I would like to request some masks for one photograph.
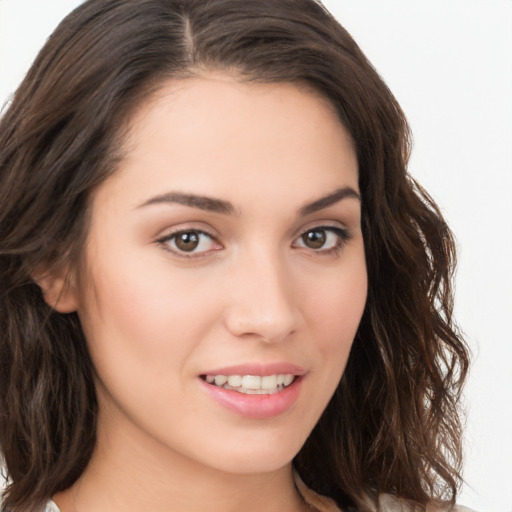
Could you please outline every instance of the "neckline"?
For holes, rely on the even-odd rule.
[[[318,494],[306,486],[300,477],[300,476],[294,469],[293,474],[295,485],[299,493],[311,511],[312,512],[341,512],[332,499]],[[44,512],[61,512],[60,508],[57,505],[51,498],[47,504]]]

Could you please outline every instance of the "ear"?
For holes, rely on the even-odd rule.
[[[33,276],[34,281],[38,284],[42,291],[45,300],[48,305],[58,312],[63,313],[71,313],[77,310],[78,306],[78,298],[76,285],[72,282],[74,281],[70,276],[68,270],[61,272],[36,272]]]

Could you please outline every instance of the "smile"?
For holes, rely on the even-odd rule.
[[[254,375],[206,375],[202,378],[209,384],[229,390],[235,391],[246,394],[273,394],[281,392],[287,387],[292,384],[295,379],[295,375],[291,374],[275,374],[262,376]]]

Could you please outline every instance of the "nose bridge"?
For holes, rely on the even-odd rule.
[[[276,248],[263,247],[260,243],[256,248],[249,249],[240,257],[233,275],[231,301],[226,312],[226,321],[228,329],[236,336],[251,335],[259,337],[268,342],[275,342],[283,339],[294,330],[297,314],[292,285],[285,258]]]

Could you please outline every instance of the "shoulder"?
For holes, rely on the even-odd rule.
[[[61,512],[60,510],[55,503],[51,500],[50,501],[46,503],[43,509],[41,509],[41,512]],[[3,506],[2,493],[0,489],[0,510],[2,510]]]
[[[311,510],[315,512],[341,512],[337,505],[329,498],[318,494],[307,487],[301,479],[297,472],[294,472],[294,476],[296,487]],[[406,501],[400,499],[390,494],[380,494],[377,509],[374,504],[369,502],[367,503],[368,509],[373,512],[412,512]],[[471,509],[460,505],[456,505],[452,507],[427,506],[425,512],[475,512]],[[47,512],[54,512],[53,510]]]
[[[379,512],[408,512],[409,510],[407,503],[389,494],[381,494],[379,500]],[[461,505],[456,505],[452,507],[449,506],[427,505],[426,512],[476,512],[471,509]]]
[[[294,478],[296,487],[301,496],[311,512],[341,512],[332,499],[318,494],[306,486],[296,471],[294,471]]]

